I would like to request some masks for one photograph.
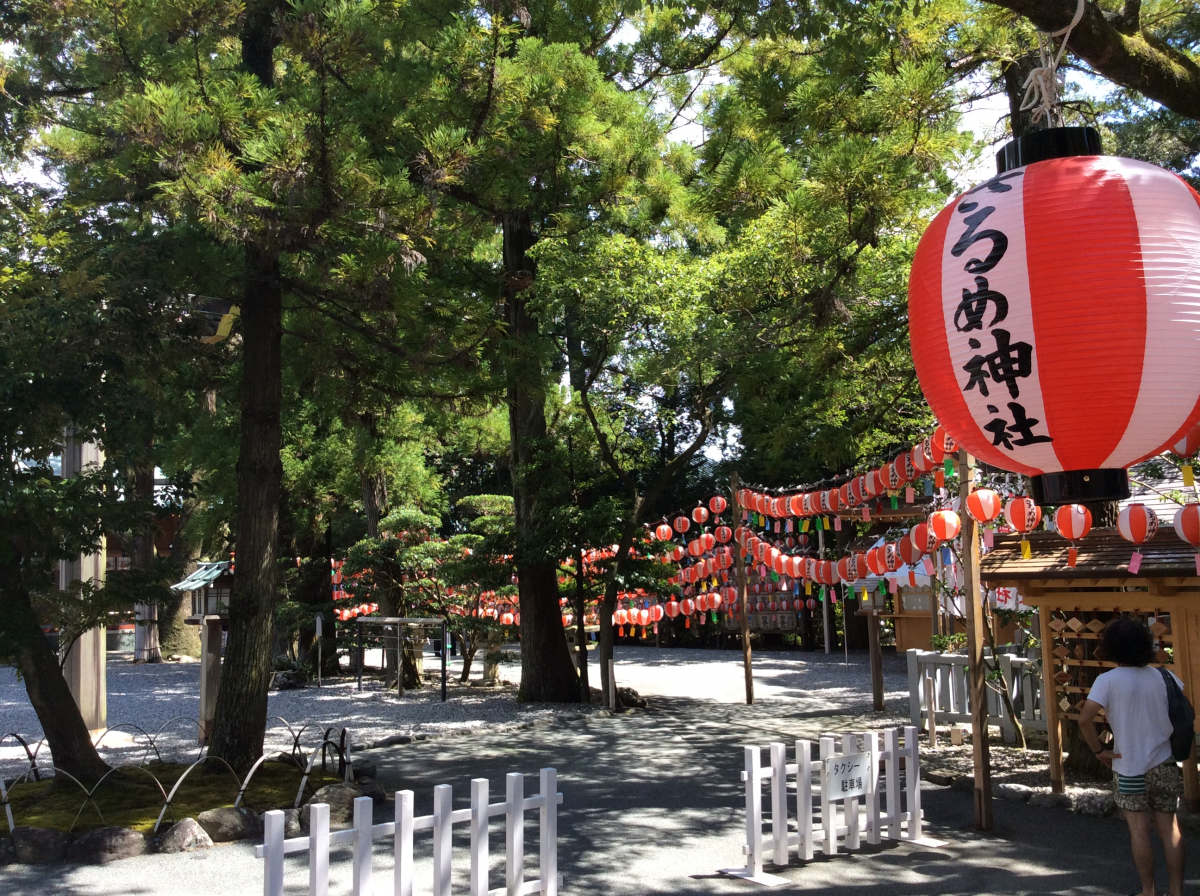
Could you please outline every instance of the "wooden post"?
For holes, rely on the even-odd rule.
[[[747,706],[754,703],[752,660],[748,614],[748,595],[746,571],[742,545],[735,536],[733,550],[734,554],[737,583],[739,615],[744,667],[746,700]],[[731,475],[731,499],[735,532],[741,525],[742,508],[738,499],[739,485],[738,475],[735,470]]]
[[[933,748],[937,744],[935,680],[934,675],[927,670],[925,678],[925,697],[927,716],[927,733],[929,746]]]
[[[200,619],[201,643],[199,727],[198,737],[200,744],[207,743],[212,727],[221,678],[222,666],[222,632],[223,624],[219,615],[206,615]]]
[[[1056,659],[1053,654],[1053,631],[1050,627],[1050,609],[1044,605],[1038,608],[1041,640],[1043,688],[1043,711],[1047,725],[1049,765],[1052,792],[1061,794],[1064,790],[1063,758],[1057,686],[1054,676]]]
[[[830,592],[826,590],[826,598],[822,602],[822,609],[824,640],[824,651],[827,656],[832,653],[832,637],[833,621]],[[822,522],[822,528],[818,530],[818,556],[822,561],[825,557],[825,549],[824,526]]]
[[[885,709],[884,698],[884,683],[882,665],[882,655],[880,639],[880,622],[877,611],[874,607],[873,605],[864,607],[868,613],[868,631],[872,687],[873,707],[874,711],[881,711]]]
[[[985,638],[983,628],[985,622],[981,605],[979,545],[978,526],[966,511],[967,500],[973,488],[973,460],[964,448],[959,453],[960,492],[962,500],[962,561],[964,569],[964,601],[967,627],[969,679],[975,787],[975,823],[979,830],[987,831],[993,828],[992,794],[987,714],[988,692],[985,675],[984,650]]]

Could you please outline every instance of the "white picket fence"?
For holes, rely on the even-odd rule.
[[[787,866],[794,848],[802,861],[812,860],[817,844],[827,856],[838,853],[840,839],[844,850],[858,850],[865,834],[867,843],[878,844],[882,837],[940,845],[923,837],[920,795],[918,731],[916,727],[904,727],[902,741],[900,729],[824,735],[819,739],[819,759],[812,760],[812,742],[802,739],[795,741],[795,763],[788,763],[785,743],[771,743],[768,765],[762,764],[761,746],[744,747],[745,762],[746,840],[743,850],[748,862],[744,868],[725,869],[723,873],[770,886],[786,883],[786,878],[764,873],[764,863]],[[864,777],[864,795],[832,800],[827,788],[830,759],[864,753],[869,764]],[[770,781],[770,835],[764,835],[762,782]],[[789,778],[794,778],[796,793],[796,833],[789,832]]]
[[[328,804],[313,804],[310,809],[309,836],[284,840],[285,815],[281,810],[268,811],[264,816],[264,844],[256,849],[256,856],[266,859],[264,896],[283,896],[284,857],[289,854],[307,852],[309,856],[309,896],[328,896],[330,847],[352,843],[352,896],[370,896],[372,876],[372,840],[392,836],[394,849],[393,893],[397,896],[413,896],[413,860],[415,832],[432,830],[433,896],[451,896],[452,829],[455,824],[470,823],[470,896],[524,896],[535,893],[556,896],[564,880],[558,872],[557,839],[558,807],[564,798],[557,790],[557,772],[551,767],[540,771],[540,794],[525,798],[523,774],[507,774],[505,802],[489,803],[489,781],[485,778],[471,779],[471,807],[454,811],[451,785],[435,785],[433,815],[413,817],[413,791],[397,791],[395,802],[395,821],[373,825],[373,802],[368,796],[354,800],[353,828],[330,832]],[[489,819],[500,815],[505,819],[505,886],[489,890]],[[524,880],[525,812],[539,810],[539,878]]]
[[[935,714],[937,723],[971,723],[971,714],[967,656],[911,649],[907,651],[910,698],[910,716],[913,726],[922,727],[927,716],[925,684],[927,674],[932,674],[934,682]],[[1022,727],[1026,730],[1047,731],[1043,710],[1042,681],[1032,660],[1011,654],[1000,654],[999,665],[1004,683],[1018,712]],[[988,724],[999,727],[1004,742],[1011,743],[1016,740],[1015,728],[999,693],[989,684],[987,696]]]

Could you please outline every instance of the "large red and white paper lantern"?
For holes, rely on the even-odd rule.
[[[1128,497],[1126,467],[1177,444],[1200,417],[1200,197],[1177,175],[1142,161],[1089,154],[1099,152],[1099,137],[1083,128],[1036,132],[1001,152],[1000,159],[1037,160],[1005,171],[957,198],[934,219],[920,242],[912,268],[909,299],[910,334],[915,365],[927,401],[950,436],[983,462],[1033,477],[1033,496],[1039,504]]]

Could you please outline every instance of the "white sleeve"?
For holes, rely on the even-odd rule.
[[[1089,692],[1085,698],[1094,702],[1104,707],[1108,701],[1109,679],[1108,673],[1101,673],[1094,681]]]

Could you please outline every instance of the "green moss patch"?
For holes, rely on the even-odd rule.
[[[164,801],[163,792],[168,794],[189,765],[181,763],[148,763],[143,770],[124,768],[114,771],[94,793],[94,804],[85,802],[83,790],[68,779],[17,784],[9,794],[16,825],[63,830],[76,832],[105,825],[119,825],[147,833],[152,831]],[[213,761],[197,767],[184,779],[164,817],[160,833],[172,823],[186,817],[196,817],[205,810],[233,805],[240,785],[230,771],[220,763]],[[241,805],[256,811],[292,808],[303,772],[290,762],[267,761],[256,771]],[[306,787],[305,799],[322,786],[340,781],[339,776],[314,769]],[[161,792],[150,774],[163,786]]]

